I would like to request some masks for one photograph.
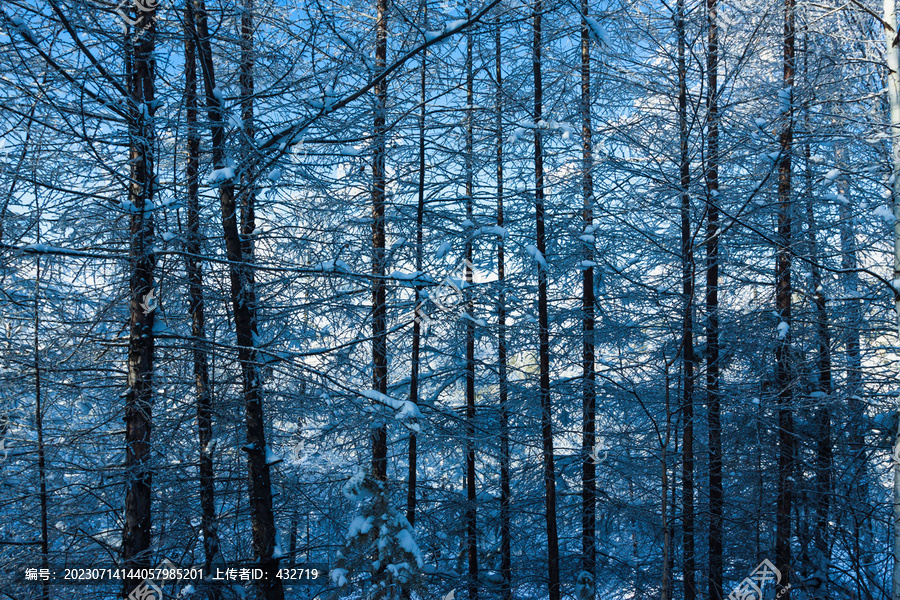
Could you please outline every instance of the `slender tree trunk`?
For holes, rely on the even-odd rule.
[[[283,600],[284,595],[281,580],[273,576],[278,567],[278,559],[273,557],[276,540],[276,531],[269,465],[266,461],[265,424],[263,410],[262,377],[259,369],[255,296],[252,268],[244,254],[244,242],[241,238],[235,193],[233,166],[227,163],[221,95],[216,87],[214,67],[208,31],[206,10],[202,0],[196,0],[193,5],[196,19],[198,47],[212,132],[212,156],[214,169],[219,175],[219,194],[223,231],[229,268],[232,307],[234,318],[239,361],[242,373],[242,393],[245,409],[247,444],[242,448],[247,453],[252,530],[254,551],[260,566],[266,572],[266,578],[257,581],[256,592],[258,600]],[[242,68],[248,66],[247,61],[242,61]]]
[[[831,339],[828,320],[827,304],[821,271],[818,265],[821,260],[816,237],[817,226],[813,197],[813,179],[810,140],[812,136],[810,121],[810,102],[806,102],[803,108],[805,134],[807,141],[804,145],[805,188],[804,192],[806,209],[813,303],[816,320],[817,344],[816,364],[817,376],[814,381],[813,403],[820,402],[813,416],[817,440],[816,445],[816,474],[815,497],[816,520],[814,534],[815,555],[814,562],[815,574],[821,574],[821,582],[812,590],[814,594],[829,593],[830,538],[829,533],[829,516],[831,508],[833,458],[831,416],[830,409],[833,389],[831,351]],[[809,88],[808,49],[808,32],[803,35],[803,74],[805,87]]]
[[[416,218],[416,271],[421,272],[423,264],[423,231],[425,200],[425,142],[426,92],[427,51],[423,50],[421,54],[420,77],[420,108],[418,124],[418,196]],[[415,432],[410,431],[409,440],[407,511],[407,519],[411,525],[415,525],[417,472],[417,438]],[[412,347],[410,389],[410,401],[418,405],[420,361],[421,323],[417,312],[414,316]],[[421,286],[416,285],[414,305],[417,310],[421,301]],[[423,23],[427,28],[427,2],[422,2]]]
[[[500,418],[500,548],[501,556],[500,569],[502,578],[501,589],[501,600],[512,600],[511,553],[510,477],[509,420],[507,368],[507,347],[505,263],[505,234],[498,238],[497,255],[498,281],[498,364]],[[496,114],[497,208],[497,225],[504,228],[504,192],[503,139],[502,56],[501,29],[499,20],[495,29],[495,74],[496,84],[495,107]]]
[[[723,524],[722,452],[719,381],[719,320],[718,305],[719,265],[718,170],[719,166],[718,63],[718,53],[717,0],[707,0],[708,38],[707,67],[708,82],[707,105],[707,167],[706,174],[708,198],[707,221],[707,266],[706,279],[707,341],[707,408],[709,472],[709,536],[708,540],[709,562],[709,595],[711,600],[722,600],[723,594],[722,568]]]
[[[475,466],[475,417],[476,413],[475,366],[474,303],[472,288],[473,284],[473,238],[474,226],[470,225],[466,232],[465,254],[466,310],[469,317],[465,321],[466,335],[466,492],[467,500],[465,517],[467,537],[468,570],[467,591],[470,600],[477,600],[478,594],[477,507],[476,503]],[[469,222],[474,224],[474,183],[473,178],[474,160],[473,138],[474,94],[473,55],[473,36],[471,26],[466,33],[466,92],[467,96],[465,146],[466,215]],[[465,12],[467,20],[471,18],[471,10],[468,6]]]
[[[668,451],[671,438],[671,420],[670,381],[669,368],[671,364],[666,360],[665,383],[665,400],[666,420],[665,437],[661,449],[661,510],[660,508],[663,528],[663,544],[661,564],[663,569],[660,587],[660,600],[668,600],[671,592],[669,579],[671,572],[669,568],[671,545],[671,531],[669,526],[668,485]]]
[[[817,438],[816,449],[816,524],[814,534],[814,540],[816,552],[815,563],[816,570],[823,576],[820,591],[828,594],[828,574],[830,559],[828,530],[829,526],[830,502],[832,491],[831,473],[833,468],[831,415],[830,406],[832,391],[831,339],[828,322],[827,300],[824,294],[822,275],[817,265],[820,259],[817,249],[816,232],[816,222],[811,194],[807,194],[806,204],[811,260],[811,279],[813,291],[813,301],[816,319],[817,341],[818,346],[816,360],[817,378],[815,382],[814,401],[822,404],[815,409],[813,420]],[[810,148],[807,143],[805,150],[808,161]]]
[[[45,569],[49,568],[48,498],[47,489],[46,462],[43,422],[43,403],[40,352],[40,294],[41,272],[41,257],[37,254],[35,268],[34,329],[33,349],[34,359],[35,387],[35,426],[37,438],[41,531],[41,566]],[[41,580],[41,600],[50,600],[50,592],[49,581]],[[40,216],[38,222],[38,242],[40,242]]]
[[[150,467],[153,393],[152,384],[155,338],[153,330],[155,311],[142,307],[153,303],[155,259],[152,249],[154,232],[152,206],[155,176],[155,130],[153,126],[155,73],[156,8],[146,11],[136,11],[137,24],[126,35],[127,74],[131,105],[128,119],[130,176],[128,199],[132,212],[130,227],[130,329],[128,349],[128,386],[125,405],[126,489],[122,555],[125,569],[151,567],[151,497],[152,471]],[[143,578],[125,578],[122,593],[125,599],[142,582]]]
[[[694,515],[694,468],[693,435],[694,390],[695,380],[694,368],[693,335],[694,264],[690,217],[690,161],[688,150],[686,61],[685,9],[683,0],[678,0],[676,4],[676,27],[678,42],[678,82],[679,87],[678,112],[680,152],[681,239],[682,287],[684,310],[682,327],[683,387],[682,411],[683,417],[682,481],[683,573],[685,600],[696,600],[695,568]]]
[[[596,580],[596,465],[592,456],[596,443],[595,424],[596,402],[595,342],[594,338],[595,316],[593,253],[593,241],[584,241],[582,249],[583,270],[582,287],[582,375],[583,397],[582,470],[582,571],[590,575],[591,593],[584,600],[592,600],[595,594]],[[582,158],[583,236],[592,235],[594,194],[593,183],[593,156],[591,110],[591,83],[590,30],[587,23],[589,12],[588,0],[581,0],[581,10],[584,18],[581,29],[581,107],[582,129]]]
[[[375,102],[373,129],[372,204],[372,263],[373,285],[372,299],[373,313],[372,323],[373,341],[373,390],[387,394],[387,350],[385,260],[385,170],[387,82],[382,81],[374,86]],[[373,476],[380,481],[387,481],[387,429],[384,423],[378,422],[373,432],[372,461]],[[387,0],[377,0],[375,62],[377,75],[386,67],[387,47]]]
[[[552,405],[550,385],[549,330],[548,313],[548,271],[543,265],[538,264],[538,296],[540,395],[546,519],[548,561],[549,600],[560,600],[560,585],[558,535],[556,516],[556,495],[552,419]],[[542,135],[541,127],[536,127],[534,141],[536,233],[536,247],[541,256],[546,257],[544,202],[544,181]],[[533,28],[534,122],[539,123],[542,119],[542,24],[543,0],[536,0],[533,15]]]
[[[299,522],[298,521],[298,515],[296,509],[292,513],[291,519],[289,545],[289,564],[293,566],[297,563],[297,543]]]
[[[855,220],[849,205],[840,202],[839,209],[841,248],[841,281],[845,297],[844,319],[846,364],[845,391],[849,412],[849,448],[850,454],[848,503],[853,519],[853,561],[857,600],[871,597],[869,577],[871,560],[871,528],[867,510],[869,500],[868,487],[868,452],[865,444],[866,424],[866,405],[861,396],[861,373],[860,340],[861,312],[859,297],[859,279],[856,270],[858,266]],[[839,142],[835,147],[835,165],[844,165],[846,148]],[[839,192],[849,199],[848,184],[842,176],[838,180]]]
[[[776,384],[778,392],[779,416],[779,471],[776,513],[776,540],[775,544],[776,566],[782,574],[781,587],[783,600],[790,600],[791,590],[788,586],[792,580],[791,563],[791,509],[795,455],[795,444],[793,422],[793,404],[791,342],[792,309],[791,304],[792,287],[791,282],[791,270],[793,254],[791,232],[792,223],[791,172],[793,147],[794,45],[794,0],[785,0],[784,28],[783,88],[780,94],[782,126],[780,137],[780,149],[781,155],[778,166],[778,193],[779,203],[776,257],[776,310],[780,319],[776,349]]]
[[[193,361],[194,382],[197,396],[197,411],[199,446],[199,471],[201,518],[201,530],[204,542],[204,569],[210,573],[219,545],[215,507],[214,472],[211,443],[213,439],[212,422],[213,405],[210,385],[205,326],[205,302],[203,290],[203,274],[200,256],[202,251],[200,223],[199,184],[200,133],[198,125],[198,106],[196,61],[196,28],[191,0],[187,4],[185,28],[185,71],[186,87],[185,94],[187,137],[187,222],[188,228],[185,246],[189,292],[189,312],[192,327],[191,346]],[[214,598],[219,596],[218,588],[214,586],[211,591]]]
[[[885,53],[888,71],[888,97],[891,128],[892,182],[892,196],[893,214],[895,218],[894,233],[894,299],[898,328],[898,335],[900,335],[900,140],[900,83],[900,34],[898,30],[895,0],[884,0],[884,17],[886,41],[886,49]],[[900,600],[900,424],[898,426],[893,455],[894,484],[893,489],[893,549],[892,600]]]
[[[268,578],[256,584],[258,600],[281,600],[284,596],[282,580],[275,577],[280,560],[273,557],[278,535],[274,514],[270,469],[267,459],[263,405],[263,386],[256,346],[258,337],[258,311],[254,270],[252,266],[254,251],[256,180],[258,174],[250,171],[248,165],[253,163],[255,146],[254,103],[255,86],[254,75],[254,0],[243,0],[241,16],[241,52],[239,82],[241,99],[242,137],[240,146],[241,166],[241,184],[238,195],[241,212],[240,233],[238,238],[242,268],[240,292],[232,296],[248,310],[249,322],[244,325],[250,329],[244,335],[238,334],[238,344],[248,348],[247,360],[242,362],[245,380],[245,408],[248,444],[247,448],[252,512],[254,519],[254,550]],[[236,327],[240,322],[235,318]]]
[[[255,133],[254,114],[254,93],[255,89],[254,70],[254,49],[253,0],[242,0],[243,4],[241,14],[241,52],[239,82],[241,101],[241,137],[240,150],[242,167],[241,171],[242,179],[240,189],[241,223],[241,237],[243,256],[246,261],[252,262],[254,249],[256,181],[256,174],[244,167],[252,162]],[[255,283],[247,288],[254,294],[253,305],[256,308],[255,295]],[[255,278],[253,270],[248,270],[248,277]]]

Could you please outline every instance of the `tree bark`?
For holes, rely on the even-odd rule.
[[[275,524],[269,464],[266,460],[265,424],[263,410],[262,377],[259,369],[255,296],[252,268],[244,254],[244,242],[241,238],[238,221],[238,208],[235,196],[234,176],[225,174],[218,185],[223,231],[229,268],[232,308],[242,376],[242,396],[244,402],[248,444],[242,448],[247,453],[251,513],[254,551],[260,566],[266,574],[265,578],[257,581],[256,592],[258,600],[283,600],[284,595],[281,580],[273,576],[280,562],[273,556],[277,533]],[[230,167],[226,161],[223,109],[220,100],[221,95],[216,85],[205,6],[203,0],[195,0],[193,6],[196,18],[198,47],[212,132],[212,160],[217,172]],[[242,69],[248,64],[242,60]]]
[[[592,457],[596,443],[596,398],[595,345],[594,330],[595,326],[594,297],[593,241],[584,241],[582,248],[583,271],[582,284],[582,385],[583,404],[582,419],[582,547],[581,570],[589,574],[591,582],[591,593],[581,600],[591,600],[595,597],[596,579],[596,465]],[[591,109],[591,81],[590,30],[588,26],[589,9],[588,0],[580,0],[583,19],[581,30],[581,107],[582,133],[582,190],[583,208],[582,215],[583,235],[592,235],[594,194],[593,177],[593,155]]]
[[[782,575],[780,585],[782,600],[790,600],[791,590],[789,586],[792,578],[791,566],[791,505],[794,485],[793,478],[795,463],[795,444],[793,422],[793,396],[791,348],[792,305],[791,267],[793,255],[791,234],[792,220],[791,175],[793,144],[794,44],[794,0],[784,0],[784,25],[783,88],[780,94],[782,126],[780,137],[780,157],[778,167],[778,228],[776,240],[776,311],[780,319],[775,356],[779,412],[778,431],[779,442],[778,485],[776,508],[776,520],[775,565]]]
[[[465,514],[468,563],[467,589],[469,600],[477,600],[478,592],[477,506],[476,502],[475,467],[475,418],[476,414],[475,365],[475,348],[473,280],[473,241],[474,225],[470,225],[466,231],[465,253],[466,309],[469,318],[465,319],[466,355],[465,363],[466,395],[466,493],[467,501]],[[474,104],[473,44],[472,27],[466,31],[466,96],[465,167],[466,202],[466,217],[470,223],[474,223],[474,180],[473,130]],[[466,7],[465,14],[467,20],[471,18],[471,9]]]
[[[155,161],[153,153],[156,145],[153,118],[155,110],[155,76],[156,8],[148,11],[135,11],[137,19],[133,29],[126,33],[126,68],[130,107],[128,118],[130,178],[128,197],[131,214],[130,225],[130,327],[128,349],[128,386],[125,405],[125,464],[126,492],[122,548],[123,566],[127,569],[151,567],[151,487],[152,483],[151,456],[152,411],[153,395],[152,383],[154,364],[155,338],[153,330],[155,311],[141,307],[153,303],[155,259],[152,248],[154,232],[152,207],[155,179]],[[122,594],[125,599],[144,579],[127,577],[123,582]]]
[[[507,359],[507,347],[505,261],[505,235],[500,235],[497,248],[498,290],[497,308],[498,314],[498,354],[500,454],[500,548],[501,556],[500,569],[502,578],[501,589],[501,600],[512,600],[511,554],[510,473],[509,424]],[[498,21],[495,31],[495,71],[496,91],[495,100],[496,122],[496,136],[497,225],[504,228],[504,193],[503,138],[502,57],[501,28]]]
[[[35,263],[34,334],[33,345],[35,384],[35,425],[37,440],[41,537],[40,541],[41,557],[41,566],[44,570],[49,568],[49,542],[47,476],[43,421],[43,403],[40,352],[40,329],[41,323],[40,312],[41,258],[38,254]],[[50,586],[49,581],[41,580],[41,600],[50,600]],[[37,224],[38,230],[37,242],[40,242],[40,217]]]
[[[205,324],[205,301],[203,289],[202,250],[200,223],[199,182],[200,134],[198,123],[198,111],[196,39],[196,27],[192,2],[187,1],[185,18],[185,71],[186,87],[185,94],[187,137],[187,234],[185,243],[186,261],[189,289],[189,312],[192,330],[191,342],[194,382],[197,398],[197,410],[199,453],[199,473],[201,516],[201,530],[204,542],[204,570],[211,572],[213,561],[217,554],[219,545],[215,507],[214,469],[211,444],[213,437],[212,423],[213,401],[210,386]],[[219,596],[218,587],[214,586],[211,590],[213,599]]]
[[[678,0],[676,4],[676,15],[675,22],[678,41],[678,80],[679,166],[681,207],[681,245],[682,291],[684,306],[682,330],[683,395],[682,399],[683,433],[682,464],[682,531],[684,600],[696,600],[695,568],[694,509],[694,472],[693,431],[694,389],[695,383],[693,341],[694,260],[691,236],[690,167],[688,148],[685,17],[684,0]]]
[[[894,230],[894,300],[899,336],[900,334],[900,141],[900,75],[900,36],[898,30],[895,0],[884,0],[884,17],[886,41],[886,59],[888,71],[888,97],[891,127],[892,185],[892,206],[895,219]],[[900,600],[900,425],[899,423],[893,451],[893,547],[892,600]]]
[[[423,264],[423,231],[425,200],[425,151],[426,85],[427,50],[423,50],[421,55],[420,76],[420,107],[418,125],[418,194],[416,218],[416,248],[415,269],[421,273]],[[411,525],[415,525],[417,472],[417,439],[415,431],[410,431],[409,438],[407,508],[407,519]],[[410,401],[418,405],[420,361],[421,322],[417,311],[414,315],[411,363],[410,392]],[[414,304],[416,312],[421,302],[422,286],[416,285]],[[421,4],[423,12],[423,24],[427,29],[427,1]]]
[[[542,434],[542,449],[545,491],[545,500],[548,561],[549,600],[560,600],[560,585],[558,535],[556,516],[556,497],[550,380],[548,301],[548,273],[546,268],[538,263],[538,295],[540,398]],[[540,256],[546,257],[545,230],[544,183],[542,133],[540,127],[536,127],[534,141],[536,244]],[[542,24],[543,0],[536,0],[533,15],[533,31],[534,123],[538,124],[542,119]]]
[[[381,81],[374,86],[375,103],[373,129],[372,202],[372,268],[373,280],[372,303],[372,321],[373,389],[383,394],[387,394],[387,350],[385,260],[385,170],[387,83]],[[385,423],[379,422],[373,430],[372,463],[373,476],[380,481],[387,481],[387,431]],[[375,63],[375,73],[380,74],[386,66],[387,48],[387,0],[377,0]]]
[[[708,86],[707,99],[707,168],[706,172],[707,188],[707,264],[706,279],[707,343],[706,364],[708,445],[709,467],[709,535],[708,540],[709,562],[709,595],[711,600],[722,600],[723,594],[722,568],[723,524],[722,452],[719,377],[719,324],[718,301],[719,275],[719,220],[718,207],[719,185],[718,181],[719,153],[718,74],[718,53],[717,0],[707,0],[708,40],[707,63]]]

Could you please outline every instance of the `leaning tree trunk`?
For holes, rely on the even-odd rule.
[[[210,571],[219,546],[215,505],[214,472],[211,443],[213,438],[212,423],[213,406],[210,385],[205,326],[205,302],[203,290],[202,252],[200,222],[199,184],[200,134],[198,123],[198,106],[196,61],[196,27],[192,2],[188,1],[185,13],[185,71],[186,87],[185,94],[187,137],[187,233],[185,245],[189,291],[189,312],[192,327],[191,346],[193,361],[194,382],[197,398],[197,411],[199,446],[199,473],[201,516],[201,529],[204,541],[204,570]],[[214,585],[211,591],[213,598],[219,597],[219,589]]]
[[[536,231],[536,246],[538,254],[538,296],[540,397],[542,450],[545,492],[545,508],[548,560],[549,600],[560,600],[560,585],[558,535],[556,516],[556,494],[552,420],[552,406],[550,386],[549,330],[548,313],[548,274],[545,256],[546,251],[544,205],[544,180],[542,134],[539,124],[542,119],[542,25],[543,1],[537,0],[534,7],[533,18],[533,69],[534,91],[534,117],[535,127],[534,148]]]
[[[212,158],[216,182],[218,186],[224,239],[229,267],[231,298],[239,360],[242,374],[242,395],[244,403],[248,443],[243,448],[247,455],[252,529],[254,552],[267,577],[257,581],[257,597],[261,600],[283,600],[284,595],[281,580],[273,576],[278,567],[278,559],[273,557],[276,543],[276,532],[269,465],[266,460],[266,446],[263,408],[262,379],[258,362],[255,294],[251,267],[244,255],[244,245],[239,228],[233,166],[228,164],[225,149],[225,135],[220,90],[216,88],[215,74],[207,23],[206,9],[202,0],[195,0],[193,7],[195,12],[198,47],[212,132]],[[242,25],[242,31],[252,32],[252,23],[249,27]],[[247,61],[242,61],[242,68],[247,68]]]
[[[778,428],[779,448],[776,514],[775,567],[783,574],[780,584],[782,600],[790,600],[791,562],[791,509],[795,455],[795,446],[793,422],[793,403],[791,346],[792,304],[791,270],[793,253],[791,233],[792,221],[791,175],[793,142],[794,58],[794,0],[785,0],[784,24],[783,87],[779,95],[782,124],[778,170],[778,228],[776,240],[776,311],[780,319],[775,354],[775,371],[779,410]]]
[[[128,201],[131,212],[129,260],[130,264],[130,327],[128,349],[128,385],[125,404],[126,444],[125,466],[126,490],[122,551],[123,565],[127,570],[151,567],[151,460],[152,402],[153,398],[152,385],[155,338],[153,330],[155,311],[153,282],[155,262],[152,246],[154,232],[152,206],[155,177],[154,151],[156,144],[153,117],[156,108],[154,95],[155,75],[156,8],[148,11],[136,11],[137,21],[126,35],[126,68],[130,106],[128,118],[130,178]],[[122,592],[124,599],[142,582],[144,578],[124,578]]]
[[[593,457],[596,443],[596,426],[595,422],[596,404],[595,340],[594,335],[595,322],[594,303],[593,237],[585,237],[582,249],[583,270],[582,285],[582,419],[582,542],[581,570],[590,577],[590,588],[582,593],[581,600],[591,600],[595,597],[596,579],[596,464]],[[591,114],[591,71],[589,13],[588,0],[581,0],[581,10],[583,19],[581,30],[581,106],[582,132],[582,216],[583,236],[593,236],[593,206],[594,202],[592,129]]]
[[[373,389],[383,394],[387,394],[387,350],[385,260],[385,173],[387,82],[382,80],[374,86],[375,103],[373,126],[372,205],[372,271],[373,279],[372,302],[372,331]],[[386,424],[378,422],[372,434],[372,473],[378,481],[387,481],[387,433]],[[380,74],[386,68],[387,46],[387,0],[377,0],[375,63],[375,75]]]
[[[708,86],[707,99],[707,162],[706,176],[708,196],[707,221],[706,309],[707,313],[707,343],[706,364],[708,443],[709,469],[708,477],[709,509],[709,534],[708,541],[709,563],[709,596],[711,600],[722,600],[723,594],[722,567],[723,525],[722,451],[719,379],[719,320],[718,306],[719,270],[719,221],[718,200],[719,136],[718,91],[718,57],[717,0],[707,0],[708,40],[707,63]]]
[[[500,542],[501,600],[512,600],[511,569],[511,523],[510,504],[511,492],[510,483],[509,422],[507,365],[507,348],[505,268],[505,246],[506,234],[500,233],[497,249],[498,289],[497,307],[498,315],[498,353],[500,456]],[[503,144],[502,58],[501,29],[498,21],[495,31],[495,71],[496,93],[495,97],[497,182],[497,226],[504,228],[504,189]]]

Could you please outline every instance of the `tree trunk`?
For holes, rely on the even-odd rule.
[[[500,569],[502,578],[501,589],[501,600],[512,600],[511,571],[510,459],[508,426],[509,420],[507,366],[507,349],[505,267],[505,234],[498,238],[497,255],[498,281],[498,368],[500,413],[499,417],[500,441],[500,547],[501,556]],[[504,228],[504,188],[503,145],[502,56],[501,29],[498,22],[495,31],[495,70],[496,88],[495,105],[496,115],[497,207],[497,225]]]
[[[678,112],[680,152],[679,163],[681,206],[681,242],[682,288],[684,307],[682,327],[683,388],[682,413],[684,421],[682,459],[682,511],[683,579],[685,600],[696,600],[695,568],[694,517],[694,469],[693,436],[694,387],[695,383],[693,341],[694,258],[691,237],[690,210],[690,158],[688,152],[688,137],[687,108],[685,11],[684,0],[678,0],[676,4],[676,26],[678,41],[678,83],[679,87]]]
[[[895,0],[884,0],[884,16],[886,40],[886,59],[888,71],[888,97],[891,128],[892,182],[892,196],[893,214],[895,218],[894,231],[894,299],[899,335],[900,333],[900,141],[900,75],[900,32],[898,32]],[[893,488],[893,549],[892,600],[900,600],[900,424],[898,428],[893,454],[894,483]]]
[[[595,350],[594,329],[595,325],[594,296],[593,241],[584,241],[582,249],[583,270],[582,287],[582,364],[583,408],[582,455],[582,558],[581,570],[590,576],[591,594],[581,600],[591,600],[595,597],[596,577],[596,464],[592,457],[596,443],[596,393]],[[583,19],[581,30],[581,107],[582,129],[582,159],[583,235],[592,235],[594,194],[593,179],[593,156],[591,110],[591,84],[590,31],[587,21],[589,14],[588,0],[580,0]]]
[[[544,475],[547,543],[548,559],[549,600],[560,600],[560,585],[558,535],[556,516],[556,497],[554,455],[552,425],[552,406],[550,386],[549,330],[548,315],[548,271],[538,260],[538,296],[540,396],[542,448]],[[536,246],[540,256],[545,257],[544,186],[542,131],[536,126],[534,141],[536,234]],[[534,37],[533,42],[534,106],[534,123],[542,121],[542,22],[543,0],[536,0],[533,16]]]
[[[669,525],[668,484],[668,450],[671,439],[671,422],[670,381],[669,368],[671,363],[665,361],[665,388],[664,392],[665,398],[666,424],[664,441],[661,447],[661,455],[660,459],[661,465],[661,506],[660,510],[663,528],[663,545],[661,562],[662,566],[662,574],[660,588],[660,600],[668,600],[671,592],[670,581],[671,572],[669,568],[672,539]]]
[[[223,231],[229,268],[231,294],[239,361],[242,373],[242,387],[247,433],[247,445],[242,448],[247,454],[254,553],[267,576],[257,582],[256,591],[258,600],[283,600],[284,595],[281,580],[273,576],[278,567],[278,559],[273,557],[276,533],[269,465],[266,461],[265,425],[263,411],[262,380],[258,362],[255,294],[251,267],[244,255],[244,242],[240,236],[235,196],[234,175],[226,172],[220,177],[219,192]],[[193,7],[196,19],[198,46],[212,131],[212,158],[217,174],[232,166],[226,163],[224,127],[220,93],[216,87],[215,74],[208,31],[206,10],[202,0],[195,0]],[[242,61],[242,68],[253,68],[246,61]]]
[[[794,30],[794,0],[785,0],[784,28],[783,88],[780,94],[782,126],[780,137],[780,158],[778,166],[778,192],[779,206],[776,245],[776,310],[780,320],[778,327],[778,340],[775,352],[779,415],[779,439],[778,486],[776,508],[776,540],[775,545],[776,567],[782,574],[780,585],[783,600],[790,600],[791,564],[791,509],[795,455],[793,416],[792,362],[791,357],[791,268],[793,255],[791,233],[792,220],[791,177],[793,138]]]
[[[126,489],[122,553],[125,569],[147,568],[151,566],[151,495],[152,473],[150,466],[153,398],[152,381],[154,364],[155,336],[153,330],[155,311],[143,308],[153,303],[155,259],[152,249],[154,232],[153,214],[149,209],[153,198],[155,178],[155,162],[153,153],[156,146],[153,116],[156,107],[154,102],[155,70],[156,12],[155,8],[148,11],[135,11],[137,19],[133,29],[126,34],[127,85],[130,96],[130,110],[128,119],[130,176],[128,199],[133,210],[130,221],[130,328],[128,348],[128,386],[125,405],[126,445],[125,469]],[[125,578],[122,593],[125,599],[142,582],[143,578]]]
[[[817,345],[816,363],[817,377],[814,383],[814,402],[821,402],[820,406],[815,407],[813,419],[817,440],[816,445],[815,493],[816,519],[814,535],[816,571],[822,575],[821,587],[815,591],[828,594],[828,574],[830,559],[829,527],[830,500],[832,492],[831,476],[833,467],[832,452],[832,435],[830,406],[832,390],[831,339],[828,322],[827,302],[822,285],[822,274],[817,265],[820,259],[817,247],[815,228],[816,222],[811,194],[807,194],[806,203],[811,262],[811,279],[813,291],[813,301],[816,319]],[[808,143],[805,149],[808,161],[810,151]]]
[[[856,600],[872,597],[869,590],[873,580],[869,580],[871,559],[871,528],[867,510],[869,500],[868,487],[868,452],[865,444],[866,424],[866,404],[862,401],[860,343],[861,309],[859,298],[859,278],[856,272],[858,265],[855,221],[849,205],[840,202],[839,209],[841,248],[841,281],[845,298],[844,319],[846,367],[845,390],[849,412],[849,448],[850,454],[848,504],[853,520],[853,564],[856,583]],[[846,149],[839,141],[835,146],[835,165],[844,165]],[[846,180],[842,176],[838,179],[839,193],[850,198]]]
[[[373,316],[372,321],[373,389],[383,394],[387,394],[387,350],[385,260],[385,170],[387,82],[383,80],[374,86],[375,102],[373,127],[372,206],[372,268],[373,280],[372,303]],[[372,465],[373,476],[380,481],[387,481],[387,433],[386,424],[378,422],[373,430]],[[377,0],[375,67],[376,74],[380,74],[386,66],[387,48],[387,0]]]
[[[708,84],[707,101],[707,166],[706,175],[708,196],[707,221],[707,265],[706,280],[707,340],[706,363],[709,476],[709,535],[708,540],[709,562],[709,595],[711,600],[722,600],[723,594],[722,568],[723,522],[722,452],[719,377],[719,324],[718,301],[719,271],[719,221],[718,208],[719,128],[717,75],[718,71],[718,55],[717,0],[707,0],[708,40],[707,65]]]
[[[475,466],[475,403],[476,399],[475,380],[475,347],[473,283],[473,240],[474,226],[470,225],[466,231],[465,254],[466,310],[469,318],[465,319],[466,337],[466,491],[467,500],[465,518],[466,526],[468,565],[467,589],[469,600],[477,600],[478,594],[477,507],[476,503]],[[465,147],[466,217],[470,223],[474,223],[473,141],[474,91],[473,58],[473,36],[471,26],[466,33],[466,91],[467,97]],[[471,19],[471,10],[468,6],[465,11],[467,20]]]
[[[423,264],[423,231],[425,200],[425,158],[426,78],[427,50],[423,50],[421,55],[420,76],[420,108],[418,124],[418,196],[416,218],[416,249],[415,268],[417,272],[421,272]],[[410,431],[409,438],[407,507],[407,519],[411,525],[415,525],[417,471],[417,439],[415,431]],[[410,401],[418,405],[421,334],[421,323],[417,311],[414,316],[411,363],[410,392]],[[418,310],[421,300],[421,285],[416,285],[415,291],[414,307]],[[423,23],[427,28],[427,2],[422,2]]]
[[[827,304],[820,265],[821,258],[818,249],[816,233],[817,226],[813,196],[813,179],[810,142],[806,141],[804,148],[805,186],[804,192],[807,222],[811,280],[816,324],[816,336],[817,342],[816,365],[817,375],[813,382],[814,428],[817,440],[816,445],[815,523],[814,536],[814,575],[822,576],[811,591],[813,595],[829,594],[830,543],[829,526],[830,501],[832,493],[833,449],[830,407],[833,393],[831,350],[831,339],[828,320]],[[808,85],[808,34],[803,35],[803,71],[804,83]],[[807,140],[811,139],[810,110],[812,99],[803,106],[805,136]],[[817,408],[815,402],[821,403]]]
[[[204,542],[204,570],[211,572],[213,561],[218,552],[219,545],[215,507],[214,472],[211,443],[213,439],[212,422],[213,405],[210,386],[205,327],[205,305],[201,256],[202,250],[200,224],[199,183],[200,134],[198,124],[198,113],[196,60],[196,27],[192,3],[188,1],[185,18],[185,69],[186,87],[185,94],[187,137],[187,222],[188,228],[185,246],[189,292],[189,312],[192,330],[191,343],[194,380],[197,397],[197,409],[199,452],[199,471],[201,518],[201,530]],[[212,590],[213,598],[218,597],[218,589],[214,586]]]
[[[35,425],[37,440],[41,536],[40,544],[41,552],[41,566],[44,570],[49,568],[48,498],[47,489],[46,456],[44,439],[43,420],[43,403],[40,352],[40,294],[41,272],[41,258],[39,254],[36,258],[35,271],[34,327],[33,347],[35,382]],[[41,580],[41,600],[50,600],[50,592],[49,581]],[[38,230],[37,242],[40,243],[40,217],[37,224]]]

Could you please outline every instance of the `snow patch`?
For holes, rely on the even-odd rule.
[[[880,206],[873,210],[874,215],[881,218],[888,224],[893,224],[896,220],[892,211],[888,207],[884,206]]]
[[[534,244],[527,244],[525,247],[526,251],[544,270],[548,270],[548,265],[543,255]]]
[[[784,339],[787,335],[790,328],[789,324],[787,322],[781,321],[776,328],[778,339]]]

